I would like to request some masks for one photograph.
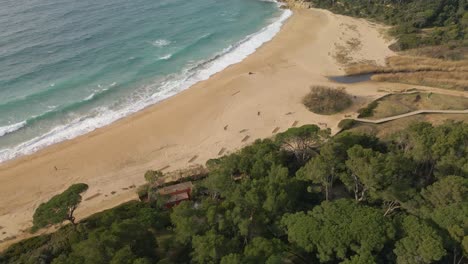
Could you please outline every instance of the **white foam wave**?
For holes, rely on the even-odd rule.
[[[159,39],[154,41],[153,40],[152,45],[159,48],[162,47],[166,46],[172,43],[170,42],[172,41],[170,41],[166,39]]]
[[[167,60],[171,58],[172,56],[172,54],[166,54],[166,55],[159,57],[158,60]]]
[[[174,95],[181,91],[186,89],[198,82],[208,79],[209,77],[231,65],[239,62],[251,54],[264,43],[270,41],[279,31],[283,23],[292,13],[290,10],[284,10],[278,19],[258,32],[247,37],[241,42],[226,49],[212,60],[200,63],[191,68],[189,67],[179,74],[175,76],[168,76],[165,82],[156,84],[159,91],[148,96],[141,97],[136,101],[119,110],[113,110],[102,107],[97,109],[88,116],[76,118],[65,125],[60,125],[54,128],[47,133],[8,149],[0,149],[0,162],[8,160],[19,156],[33,153],[45,147],[62,141],[71,139],[107,125],[115,121]],[[111,87],[117,84],[114,82]]]
[[[26,121],[22,121],[22,122],[17,123],[5,126],[0,127],[0,137],[4,136],[5,135],[13,132],[20,129],[25,126],[27,122]]]
[[[87,97],[82,100],[84,101],[88,101],[93,99],[95,95],[94,91],[93,93],[88,96]]]

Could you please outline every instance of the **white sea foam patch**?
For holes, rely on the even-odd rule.
[[[200,81],[208,79],[209,77],[231,65],[239,62],[251,54],[264,43],[270,41],[279,31],[284,21],[293,13],[289,10],[284,10],[279,18],[269,25],[257,32],[247,37],[236,45],[231,46],[210,60],[202,62],[187,68],[180,73],[167,77],[165,81],[153,85],[158,87],[158,92],[142,95],[137,95],[134,101],[120,109],[114,110],[103,107],[96,109],[90,114],[86,116],[74,119],[66,124],[57,126],[46,133],[14,147],[6,149],[0,149],[0,162],[2,162],[19,156],[33,153],[47,146],[88,133],[96,129],[107,125],[130,114],[137,112],[148,106],[156,103],[174,95]],[[154,87],[149,87],[147,91],[152,91]]]
[[[88,96],[87,97],[82,100],[84,101],[88,101],[93,99],[95,95],[95,92],[94,92]]]
[[[159,57],[158,60],[167,60],[171,58],[172,56],[172,54],[166,54],[166,55]]]
[[[5,126],[0,127],[0,137],[4,136],[5,135],[13,132],[20,129],[25,126],[27,122],[26,121],[22,121],[17,123]]]
[[[171,44],[171,41],[170,41],[166,39],[159,39],[154,41],[153,40],[152,45],[159,48],[162,47],[167,46]]]

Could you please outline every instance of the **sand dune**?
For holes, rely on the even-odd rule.
[[[0,241],[12,236],[26,237],[24,230],[30,227],[34,209],[42,202],[76,182],[85,182],[90,186],[76,215],[80,218],[137,197],[132,186],[144,183],[143,175],[146,170],[164,168],[165,172],[195,164],[204,164],[207,159],[232,152],[245,145],[252,143],[255,139],[269,137],[290,127],[313,123],[337,131],[337,124],[344,116],[352,113],[363,104],[381,95],[381,90],[395,89],[395,85],[372,82],[348,85],[347,91],[356,96],[355,105],[346,112],[330,116],[323,116],[310,113],[301,103],[301,99],[308,91],[310,85],[324,85],[331,84],[325,76],[343,74],[342,67],[336,60],[337,49],[353,39],[359,39],[360,45],[349,56],[352,61],[371,60],[382,64],[386,57],[394,54],[387,48],[388,44],[380,34],[380,27],[364,20],[335,15],[323,10],[296,10],[276,37],[242,62],[232,66],[187,90],[167,100],[109,126],[72,140],[49,147],[35,154],[17,159],[0,165],[0,227]],[[0,245],[4,246],[15,240],[10,240]]]

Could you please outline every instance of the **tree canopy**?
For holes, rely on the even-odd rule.
[[[82,200],[81,193],[88,189],[88,184],[80,183],[72,185],[66,190],[60,194],[54,196],[47,202],[40,205],[36,210],[33,217],[33,230],[36,230],[40,228],[45,227],[49,225],[60,223],[68,219],[73,225],[75,222],[74,212]]]
[[[164,209],[152,200],[134,201],[92,216],[79,222],[76,226],[66,225],[53,233],[28,239],[12,246],[0,256],[1,263],[212,263],[465,263],[468,256],[468,214],[466,161],[468,125],[464,123],[448,122],[438,126],[425,123],[416,123],[384,140],[368,135],[345,132],[332,137],[324,136],[329,132],[310,126],[292,129],[274,139],[258,140],[251,145],[229,155],[207,162],[208,177],[195,182],[191,200],[183,202],[171,209]],[[55,213],[78,204],[85,186],[71,188],[41,207],[38,213],[45,225],[57,221],[63,221],[66,214],[60,214],[57,218]],[[283,145],[289,140],[299,140],[312,144],[307,155],[298,155]],[[52,218],[44,217],[50,213]]]

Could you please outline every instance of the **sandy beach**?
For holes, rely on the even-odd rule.
[[[368,82],[345,86],[347,91],[355,97],[355,104],[345,112],[329,116],[318,115],[310,112],[300,103],[311,85],[343,86],[329,82],[326,76],[343,74],[342,66],[336,59],[337,50],[351,40],[359,39],[361,46],[349,55],[353,61],[370,60],[382,65],[387,57],[395,54],[387,48],[389,43],[381,34],[382,27],[364,20],[335,15],[326,10],[295,10],[276,37],[261,47],[253,54],[240,63],[233,65],[185,91],[160,103],[113,124],[77,138],[51,146],[34,154],[0,164],[0,242],[0,248],[27,235],[27,230],[31,225],[33,212],[39,204],[67,188],[70,184],[80,182],[87,183],[90,188],[84,195],[84,200],[77,212],[78,219],[136,198],[134,187],[144,183],[144,171],[164,168],[164,173],[196,164],[203,164],[209,159],[232,152],[251,143],[256,139],[270,137],[293,126],[315,124],[337,131],[337,123],[347,115],[354,114],[359,107],[385,93],[384,90],[401,89],[402,85]]]

